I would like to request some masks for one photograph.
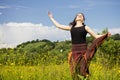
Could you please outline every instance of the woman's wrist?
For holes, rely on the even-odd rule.
[[[52,17],[51,15],[50,19],[54,18]]]
[[[97,38],[98,38],[102,36],[103,35],[97,35],[96,39]]]
[[[48,18],[53,19],[53,17],[51,16]]]

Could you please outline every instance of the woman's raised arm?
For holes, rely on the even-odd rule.
[[[48,11],[48,15],[50,19],[56,27],[57,27],[64,30],[70,30],[72,28],[69,26],[67,26],[59,24],[53,17],[53,15],[49,12]]]
[[[86,31],[95,38],[98,38],[101,37],[102,35],[97,35],[94,31],[90,29],[90,27],[87,26],[85,26]],[[110,32],[108,32],[108,37],[111,36],[111,33]],[[104,35],[104,34],[103,35]]]

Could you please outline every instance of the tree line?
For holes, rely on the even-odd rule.
[[[4,48],[0,49],[0,65],[40,65],[45,64],[43,65],[56,64],[61,64],[68,60],[67,59],[68,54],[71,50],[71,42],[70,40],[60,41],[55,41],[53,42],[49,40],[45,39],[41,40],[37,39],[35,40],[29,41],[21,44],[17,46],[18,47],[11,49],[13,48]],[[120,65],[120,34],[114,34],[109,38],[98,48],[94,58],[93,61],[99,60],[102,64],[107,66],[109,65],[116,64]],[[88,38],[87,36],[87,43],[89,44],[93,41],[93,37],[89,36]]]

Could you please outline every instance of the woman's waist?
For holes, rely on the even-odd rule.
[[[72,44],[72,51],[80,51],[87,50],[87,44],[85,43],[81,43],[83,44]]]

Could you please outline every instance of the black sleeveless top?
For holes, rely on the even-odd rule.
[[[87,31],[85,29],[85,25],[84,25],[80,27],[78,27],[72,26],[70,31],[71,33],[72,44],[79,44],[86,43],[86,39]]]

